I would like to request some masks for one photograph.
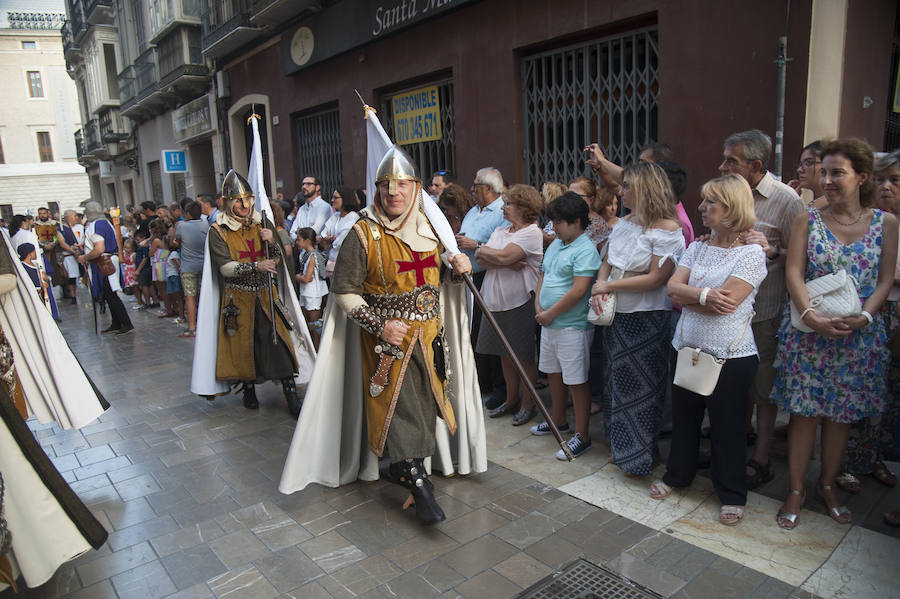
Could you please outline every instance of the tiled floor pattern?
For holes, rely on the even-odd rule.
[[[730,559],[671,533],[650,517],[650,526],[574,497],[556,488],[570,483],[573,488],[606,469],[604,452],[597,448],[570,465],[555,461],[547,448],[553,441],[529,437],[526,426],[515,430],[505,422],[490,422],[491,467],[481,475],[435,480],[448,521],[432,528],[419,527],[413,514],[398,510],[406,491],[385,482],[358,483],[337,489],[314,487],[285,497],[276,488],[294,425],[274,384],[259,387],[260,411],[244,411],[237,396],[206,402],[187,391],[193,342],[177,338],[177,327],[148,313],[133,313],[138,330],[129,336],[94,336],[89,305],[63,306],[63,332],[114,408],[82,431],[61,431],[52,425],[32,427],[56,466],[111,533],[106,545],[65,565],[49,583],[18,596],[88,598],[227,597],[231,598],[316,597],[510,597],[578,557],[601,564],[670,598],[720,597],[809,597],[846,586],[839,572],[867,572],[872,563],[881,564],[882,576],[868,578],[874,589],[882,589],[894,571],[882,565],[897,555],[880,535],[854,527],[831,557],[834,569],[821,569],[800,588],[747,565],[744,559]],[[510,430],[521,437],[514,445],[503,441]],[[677,502],[667,507],[678,521]],[[753,537],[742,537],[741,544],[754,545]],[[702,498],[691,514],[704,510]]]

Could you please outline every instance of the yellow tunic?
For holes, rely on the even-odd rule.
[[[254,348],[256,308],[261,309],[269,321],[273,321],[270,310],[269,293],[266,273],[256,271],[244,277],[225,278],[220,307],[216,369],[216,378],[220,380],[251,381],[257,378]],[[242,263],[258,262],[265,258],[258,224],[248,228],[243,227],[235,231],[217,224],[212,227],[227,244],[231,260]],[[296,372],[298,365],[289,333],[283,319],[284,313],[274,285],[271,290],[275,295],[276,312],[282,313],[274,319],[279,337],[289,352]],[[230,315],[234,317],[234,323],[225,323]]]
[[[452,434],[456,431],[455,418],[445,385],[435,370],[433,342],[442,328],[438,299],[440,280],[440,263],[439,246],[429,252],[415,252],[393,235],[384,234],[383,229],[373,221],[365,219],[353,226],[366,252],[366,274],[363,286],[363,297],[373,309],[387,319],[400,320],[410,327],[400,347],[404,357],[392,361],[385,389],[375,396],[369,384],[382,357],[373,350],[380,340],[361,328],[363,375],[368,440],[371,448],[379,457],[383,454],[388,431],[407,368],[416,346],[424,357],[429,380],[429,389],[420,390],[432,396],[442,417]],[[387,313],[391,306],[405,303],[413,309]]]

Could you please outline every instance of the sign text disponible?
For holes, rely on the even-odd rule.
[[[437,86],[430,86],[399,94],[392,97],[392,104],[395,144],[406,145],[421,142],[439,140],[442,136],[439,92]]]

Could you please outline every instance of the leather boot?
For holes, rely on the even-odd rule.
[[[252,383],[243,383],[243,404],[246,409],[254,410],[259,408],[259,403],[255,391],[255,385]]]
[[[283,392],[291,415],[295,418],[299,417],[301,406],[297,396],[295,383],[293,377],[282,379]]]
[[[416,509],[416,514],[421,523],[428,525],[443,521],[447,518],[443,511],[437,503],[434,494],[434,487],[428,477],[421,458],[416,458],[390,464],[389,473],[392,482],[403,485],[410,490],[411,496],[404,505],[405,510],[412,502]]]

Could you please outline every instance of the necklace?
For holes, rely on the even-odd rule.
[[[865,211],[865,209],[861,207],[858,215],[855,220],[849,223],[845,223],[840,221],[835,214],[831,211],[829,211],[829,214],[834,221],[838,224],[842,226],[849,227],[859,223]]]

